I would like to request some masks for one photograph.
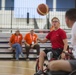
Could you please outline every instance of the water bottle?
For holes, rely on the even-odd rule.
[[[49,62],[53,56],[53,53],[52,52],[48,52],[47,54],[47,58]]]

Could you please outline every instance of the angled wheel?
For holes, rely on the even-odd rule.
[[[39,69],[39,59],[37,59],[36,65],[35,68],[36,73]],[[43,66],[43,71],[44,73],[47,69],[47,64],[46,63],[48,62],[45,62]]]
[[[75,70],[73,71],[68,75],[76,75],[76,70]]]
[[[37,59],[35,69],[36,73],[39,69],[39,59]]]

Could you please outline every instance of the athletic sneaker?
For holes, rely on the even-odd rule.
[[[21,55],[24,59],[24,55],[21,51]]]
[[[20,60],[18,59],[20,58],[16,58],[16,61]]]
[[[26,61],[29,61],[31,59],[27,58],[26,57]]]
[[[33,75],[44,75],[44,74],[40,69],[38,72]]]

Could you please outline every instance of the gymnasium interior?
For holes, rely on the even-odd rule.
[[[26,60],[26,52],[25,47],[24,40],[22,40],[22,49],[24,56],[24,58],[22,58],[20,54],[19,59],[20,60],[15,60],[15,50],[11,50],[10,47],[9,43],[10,37],[14,32],[15,34],[16,29],[19,29],[23,36],[24,37],[26,33],[30,31],[30,29],[34,29],[35,33],[37,34],[40,39],[44,39],[50,30],[51,24],[51,19],[54,17],[58,17],[60,21],[60,28],[61,28],[66,32],[67,36],[68,44],[71,49],[72,47],[70,39],[71,41],[71,28],[68,28],[65,22],[65,13],[68,9],[72,8],[76,8],[76,0],[0,0],[0,75],[34,75],[34,74],[36,71],[35,66],[36,68],[37,57],[38,59],[37,55],[37,51],[35,49],[31,50],[30,49],[29,56],[29,60]],[[49,13],[47,15],[43,16],[38,14],[37,11],[37,6],[42,3],[47,4],[49,8]],[[46,49],[44,48],[48,48],[51,47],[51,43],[49,41],[45,43],[42,43],[38,42],[38,43],[40,46],[40,51]]]

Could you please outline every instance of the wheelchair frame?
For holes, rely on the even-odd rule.
[[[68,74],[68,75],[76,75],[76,70],[70,73],[67,72],[59,71],[58,72],[57,71],[54,71],[52,72],[53,73],[53,72],[56,72],[56,75],[57,73],[61,73],[60,75],[62,75],[64,73],[64,75],[67,75]],[[55,74],[51,74],[51,72],[49,70],[47,70],[47,64],[45,62],[43,66],[45,66],[46,68],[45,69],[43,69],[44,75],[55,75]],[[36,72],[38,71],[39,68],[39,59],[37,59],[36,67],[35,67]],[[65,52],[62,52],[71,57],[71,59],[76,59],[70,54]],[[55,60],[55,59],[53,59],[50,61],[51,62],[52,60]],[[58,59],[60,59],[59,57]],[[60,57],[60,56],[59,56]],[[68,58],[67,58],[68,59]],[[59,75],[59,74],[58,75]]]

